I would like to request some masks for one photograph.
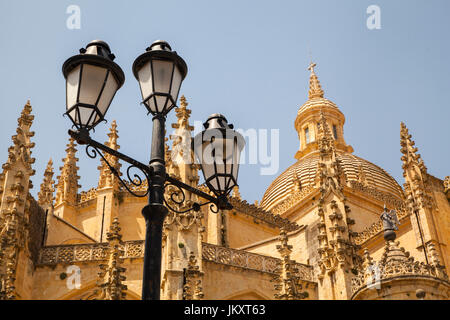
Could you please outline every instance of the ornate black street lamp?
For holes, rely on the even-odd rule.
[[[142,296],[142,300],[159,300],[160,294],[162,228],[164,220],[168,213],[168,204],[164,197],[165,185],[170,184],[176,186],[182,194],[184,189],[206,200],[202,203],[195,203],[188,210],[199,211],[201,206],[212,203],[218,211],[233,208],[227,198],[233,187],[237,185],[237,179],[240,155],[245,143],[243,138],[221,114],[212,114],[204,124],[205,130],[192,139],[192,147],[201,165],[206,184],[216,197],[210,195],[173,178],[166,173],[164,157],[165,148],[165,122],[167,113],[175,107],[181,85],[187,73],[187,66],[183,59],[164,41],[156,41],[133,63],[133,72],[140,86],[144,104],[153,117],[153,126],[150,163],[146,165],[100,143],[90,138],[89,131],[102,121],[117,90],[123,85],[125,77],[122,70],[114,61],[114,56],[105,42],[96,39],[80,50],[80,54],[70,58],[63,64],[63,73],[66,79],[66,100],[67,110],[65,114],[69,116],[76,130],[69,130],[69,134],[80,144],[86,144],[86,154],[93,159],[99,154],[111,170],[129,192],[138,197],[148,196],[148,204],[141,210],[146,222],[146,228]],[[127,174],[129,182],[135,186],[141,186],[146,179],[148,183],[147,191],[143,194],[134,193],[122,179],[116,169],[109,164],[102,151],[117,157],[129,163]],[[129,176],[132,168],[140,170],[144,177],[135,174],[133,179]]]

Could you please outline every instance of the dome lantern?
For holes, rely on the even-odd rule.
[[[300,145],[295,157],[297,160],[312,152],[317,151],[318,146],[317,141],[319,133],[319,129],[318,125],[320,118],[320,114],[323,113],[327,119],[327,123],[332,133],[335,143],[336,150],[341,150],[347,152],[353,152],[353,148],[345,143],[343,132],[343,126],[345,122],[345,118],[343,114],[339,109],[336,104],[324,97],[324,92],[314,69],[316,65],[312,61],[308,68],[311,72],[309,82],[308,100],[300,107],[295,122],[295,127],[298,133]]]

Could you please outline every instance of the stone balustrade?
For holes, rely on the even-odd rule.
[[[243,250],[239,250],[203,243],[202,248],[202,256],[203,260],[247,269],[275,274],[280,263],[280,259],[248,252]],[[48,246],[41,249],[39,257],[38,265],[70,264],[80,262],[101,261],[106,259],[108,248],[108,243],[99,243],[97,244],[76,244],[68,245]],[[124,241],[122,250],[124,251],[123,258],[143,258],[144,254],[144,240],[136,241]],[[302,280],[314,282],[313,270],[311,266],[297,263],[298,275]]]
[[[423,277],[445,282],[449,285],[448,277],[442,267],[426,264],[422,262],[416,261],[412,258],[404,261],[395,261],[388,263],[382,261],[374,263],[366,267],[366,270],[360,270],[357,276],[352,279],[352,292],[353,294],[365,288],[379,288],[379,285],[384,282],[382,281],[395,279],[408,278],[414,279],[419,277]]]
[[[38,265],[44,265],[67,264],[79,262],[100,261],[106,259],[108,248],[108,243],[100,243],[98,244],[78,244],[68,245],[48,246],[41,249]],[[144,254],[144,241],[139,240],[137,241],[128,241],[124,242],[122,250],[124,250],[123,258],[142,258]]]
[[[280,259],[253,253],[242,250],[238,250],[214,245],[206,243],[203,243],[202,250],[202,256],[204,260],[226,265],[274,274],[276,274],[281,261]],[[296,263],[296,267],[298,270],[298,275],[301,280],[314,282],[313,268],[308,265]]]

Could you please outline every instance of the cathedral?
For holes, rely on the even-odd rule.
[[[241,198],[239,188],[235,186],[229,201],[234,208],[220,211],[204,205],[199,211],[185,211],[198,197],[187,191],[183,195],[185,202],[177,201],[180,192],[168,184],[165,189],[167,203],[182,214],[171,210],[164,224],[162,249],[161,298],[167,300],[404,300],[412,299],[445,300],[450,299],[450,283],[448,276],[450,259],[450,177],[434,177],[429,173],[406,126],[400,123],[400,151],[404,179],[402,187],[387,171],[358,156],[344,138],[345,117],[336,104],[324,97],[324,92],[314,69],[315,65],[311,63],[308,99],[299,109],[294,124],[299,140],[298,151],[292,146],[295,162],[270,184],[259,202],[251,204]],[[0,300],[139,300],[141,296],[145,225],[141,210],[147,203],[147,197],[135,197],[126,190],[145,195],[148,181],[125,180],[126,175],[117,157],[104,155],[110,166],[102,159],[97,158],[99,174],[98,185],[82,192],[79,185],[77,145],[73,138],[69,139],[62,165],[56,172],[51,158],[43,175],[37,198],[31,195],[34,157],[30,156],[34,147],[32,106],[28,100],[19,117],[16,131],[0,176]],[[172,124],[171,147],[166,146],[166,169],[169,174],[189,185],[209,193],[207,188],[199,183],[199,165],[185,159],[194,156],[185,154],[177,145],[191,140],[193,128],[189,122],[191,112],[184,96],[175,110],[177,121]],[[115,150],[119,149],[119,125],[113,121],[105,145]],[[124,176],[119,180],[114,171]]]

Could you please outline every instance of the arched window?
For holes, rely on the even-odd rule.
[[[337,129],[336,125],[333,124],[332,129],[333,127],[333,135],[335,140],[337,140]]]
[[[309,128],[305,128],[304,130],[305,134],[305,138],[306,144],[310,143],[310,141]]]

